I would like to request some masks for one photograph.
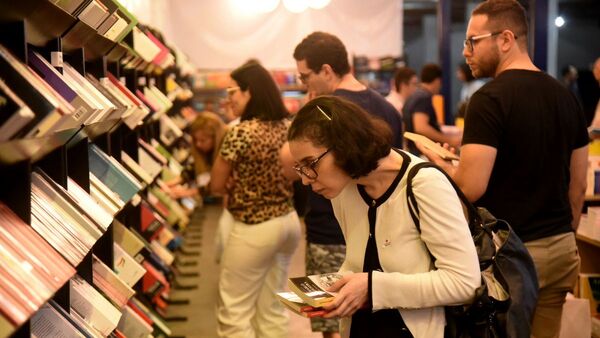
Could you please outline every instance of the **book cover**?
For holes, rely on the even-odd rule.
[[[152,326],[145,321],[142,317],[128,306],[124,308],[123,315],[117,327],[126,337],[131,338],[147,338],[151,334],[153,330]]]
[[[422,144],[423,146],[432,151],[445,160],[459,160],[458,156],[425,136],[409,132],[406,132],[403,134],[405,138],[414,142]]]
[[[142,265],[138,263],[138,262],[116,243],[115,242],[113,246],[114,264],[114,269],[117,274],[121,280],[127,284],[128,286],[133,287],[143,276],[146,272]]]
[[[332,301],[336,294],[336,293],[325,291],[338,280],[342,278],[342,275],[337,273],[326,273],[326,274],[303,276],[303,277],[288,278],[288,285],[291,291],[295,293],[307,304],[314,307],[319,307]]]
[[[89,324],[105,336],[107,336],[116,328],[121,316],[121,312],[115,307],[95,289],[79,276],[75,276],[70,282],[70,307],[74,310]]]
[[[91,337],[85,335],[75,326],[58,312],[57,310],[48,304],[45,304],[39,309],[31,319],[31,334],[35,337],[63,337],[82,338]]]
[[[144,242],[143,242],[119,221],[115,220],[113,224],[113,234],[114,242],[119,245],[122,249],[132,257],[135,257],[145,246]]]

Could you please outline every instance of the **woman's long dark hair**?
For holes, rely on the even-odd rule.
[[[230,76],[235,80],[242,91],[250,90],[251,97],[245,108],[241,118],[242,121],[254,118],[265,121],[281,120],[289,115],[289,114],[283,102],[279,89],[268,71],[256,61],[249,61],[232,72]]]

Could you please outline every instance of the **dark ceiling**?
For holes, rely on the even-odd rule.
[[[593,20],[597,22],[600,28],[600,0],[559,0],[559,14],[567,20]],[[404,0],[403,4],[404,8],[404,24],[408,26],[421,25],[422,15],[435,14],[437,9],[438,4],[438,0]],[[466,0],[443,0],[446,1],[451,1],[452,11],[452,22],[464,22],[467,9],[467,2],[473,2]],[[530,0],[520,0],[526,9],[529,7]]]

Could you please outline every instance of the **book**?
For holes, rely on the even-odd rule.
[[[276,294],[280,302],[287,308],[291,311],[299,315],[309,318],[315,317],[319,317],[327,313],[327,311],[320,307],[315,307],[311,306],[304,302],[293,292],[280,292]]]
[[[405,138],[414,142],[422,144],[426,148],[432,151],[443,159],[446,160],[459,160],[459,157],[455,154],[439,145],[439,144],[426,137],[422,135],[409,132],[406,132],[403,134]]]
[[[142,265],[138,263],[135,259],[116,243],[113,244],[114,265],[114,269],[119,278],[129,286],[132,287],[141,279],[146,272]]]
[[[145,243],[140,240],[131,230],[125,227],[122,223],[117,220],[113,220],[113,235],[115,244],[117,244],[128,254],[132,257],[134,257],[145,247]]]
[[[8,87],[4,81],[0,77],[0,142],[9,140],[13,136],[33,119],[35,116],[29,107]]]
[[[332,301],[337,293],[326,291],[326,289],[342,278],[342,275],[338,273],[325,273],[327,274],[312,275],[300,277],[288,278],[288,287],[307,304],[314,307],[320,307]]]
[[[131,307],[128,306],[124,308],[122,317],[117,327],[126,337],[131,338],[147,338],[151,334],[153,330],[152,325],[147,323],[138,313],[134,311]]]
[[[48,304],[45,304],[39,309],[31,319],[31,335],[37,337],[66,337],[81,338],[90,337],[83,334],[75,325],[60,314],[55,308]]]
[[[121,312],[116,308],[93,287],[80,277],[75,275],[70,282],[70,303],[71,309],[79,315],[84,321],[97,330],[104,336],[107,336],[116,328],[121,316]]]

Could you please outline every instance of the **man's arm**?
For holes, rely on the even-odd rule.
[[[579,223],[587,186],[587,169],[588,147],[586,144],[586,146],[576,149],[572,152],[570,162],[570,173],[569,192],[568,192],[571,209],[573,217],[572,224],[573,229],[577,230]]]
[[[454,166],[451,162],[444,160],[436,154],[418,143],[416,143],[418,149],[432,161],[446,171],[453,179],[466,196],[469,201],[474,202],[478,200],[486,191],[497,154],[497,149],[490,146],[478,144],[467,144],[462,147],[458,166]]]
[[[447,143],[451,146],[456,147],[460,145],[460,136],[453,136],[447,135],[439,131],[432,127],[429,123],[429,117],[426,113],[422,112],[415,112],[412,116],[414,129],[415,133],[423,135],[427,137],[436,142]]]

